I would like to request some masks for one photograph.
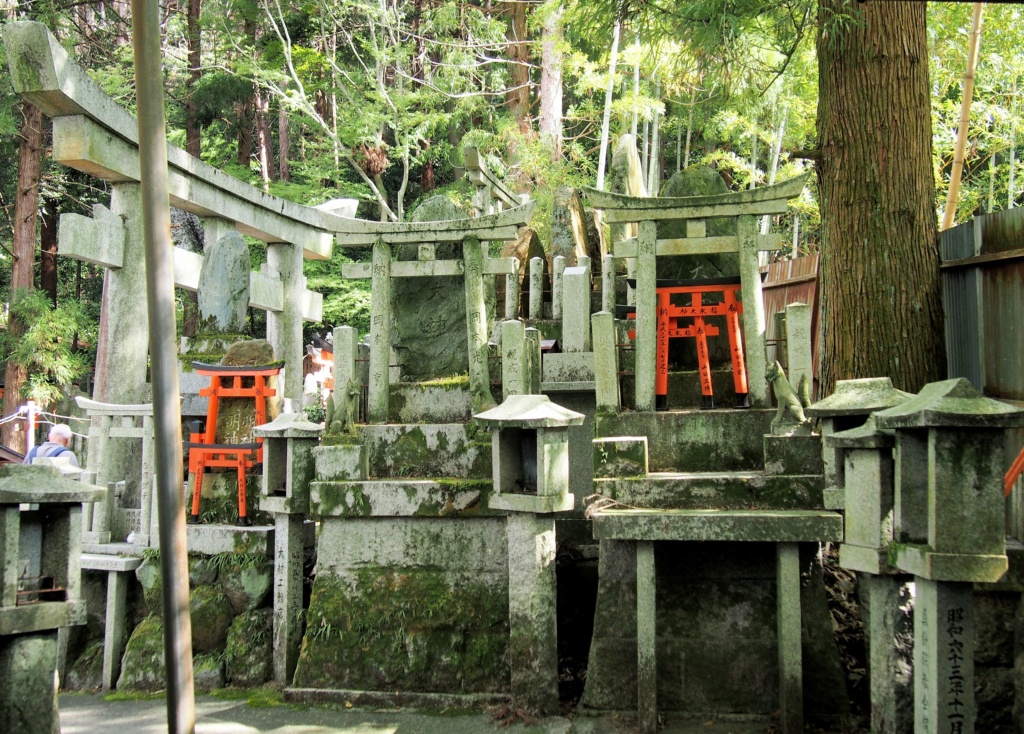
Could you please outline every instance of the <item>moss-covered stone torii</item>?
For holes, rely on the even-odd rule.
[[[787,213],[789,199],[797,197],[806,185],[807,176],[801,176],[774,186],[723,195],[692,197],[638,197],[613,194],[588,188],[583,191],[593,207],[602,210],[606,221],[613,224],[639,223],[639,237],[616,243],[612,256],[636,263],[636,408],[642,411],[655,410],[656,338],[656,264],[658,256],[739,253],[743,305],[743,329],[751,403],[756,407],[767,407],[765,339],[766,328],[757,251],[778,249],[783,245],[778,236],[758,234],[758,216]],[[706,219],[736,216],[738,224],[736,235],[706,236]],[[681,238],[657,239],[658,222],[686,221],[686,236]]]
[[[486,241],[515,239],[519,226],[525,225],[531,217],[535,203],[529,203],[495,214],[457,220],[399,223],[348,220],[352,229],[338,239],[338,245],[344,247],[373,247],[373,262],[345,264],[342,275],[347,278],[370,278],[372,282],[368,422],[385,423],[388,419],[389,383],[389,358],[391,318],[391,278],[411,277],[463,276],[465,288],[470,387],[474,413],[494,406],[490,391],[487,346],[487,317],[484,294],[484,276],[515,273],[515,258],[493,259],[486,256],[485,245]],[[433,246],[442,243],[460,243],[464,252],[461,260],[433,260]],[[419,244],[419,259],[413,261],[392,261],[392,247],[404,244]]]

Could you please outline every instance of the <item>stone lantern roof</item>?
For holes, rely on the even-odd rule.
[[[1024,426],[1024,410],[984,396],[975,389],[967,379],[959,378],[928,384],[909,401],[875,414],[877,425],[881,428],[913,428],[952,427],[994,429]]]
[[[582,424],[585,418],[583,414],[573,411],[554,403],[545,395],[509,395],[501,405],[475,415],[474,420],[490,428],[516,428],[525,429],[548,428],[564,428]]]
[[[805,408],[805,414],[811,417],[820,418],[863,415],[897,406],[911,399],[914,395],[894,388],[889,377],[838,381],[833,394]]]
[[[104,500],[107,490],[99,486],[84,484],[65,477],[56,466],[5,464],[0,466],[0,504],[19,504],[23,503],[46,504],[74,504]]]

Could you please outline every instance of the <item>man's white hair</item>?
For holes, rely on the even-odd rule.
[[[69,426],[65,424],[55,424],[50,430],[48,436],[51,441],[58,437],[68,441],[72,438],[73,433]]]

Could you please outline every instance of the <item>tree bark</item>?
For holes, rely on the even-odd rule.
[[[925,5],[907,2],[857,4],[849,0],[819,0],[819,103],[817,129],[821,156],[818,172],[822,227],[820,297],[821,354],[819,395],[830,395],[837,380],[889,376],[897,388],[915,392],[928,382],[943,378],[946,374],[934,185]],[[854,15],[853,21],[840,24],[835,18],[839,14]]]
[[[284,181],[291,181],[288,159],[288,154],[290,145],[289,124],[289,117],[286,109],[284,105],[279,105],[278,126],[279,168],[279,180]]]
[[[55,201],[49,201],[40,210],[40,280],[39,287],[48,294],[53,305],[57,306],[57,259],[58,245],[57,241],[58,221],[57,205]]]
[[[185,105],[186,119],[185,123],[186,143],[186,152],[199,159],[201,151],[201,141],[197,107],[194,96],[196,87],[201,77],[201,42],[200,17],[202,0],[187,0],[187,32],[188,54],[187,59],[189,70],[185,96]]]
[[[530,71],[529,64],[530,56],[527,35],[526,3],[521,1],[511,2],[509,12],[510,18],[507,36],[509,43],[508,52],[510,67],[511,88],[508,92],[506,98],[510,113],[517,122],[520,130],[524,134],[528,134],[532,129],[530,114]]]
[[[542,139],[547,139],[552,147],[552,157],[557,162],[561,157],[562,149],[563,99],[563,81],[562,70],[563,56],[560,46],[562,39],[561,17],[563,12],[560,6],[557,10],[551,10],[545,23],[542,50],[542,66],[540,88],[540,135]]]
[[[257,89],[254,96],[255,122],[258,154],[262,179],[265,185],[271,181],[271,172],[273,168],[273,158],[271,138],[271,130],[269,118],[269,94],[264,90]]]
[[[12,239],[13,257],[11,283],[11,299],[20,290],[33,290],[34,263],[43,141],[42,114],[33,104],[22,103],[23,118],[20,133],[18,169],[14,208],[13,241]],[[27,369],[8,359],[5,369],[3,415],[7,416],[16,412],[22,401],[21,390],[27,379]],[[26,439],[23,425],[18,420],[3,424],[0,438],[4,445],[21,452],[25,451]],[[13,341],[20,338],[25,333],[25,325],[11,313],[8,322],[8,338]]]

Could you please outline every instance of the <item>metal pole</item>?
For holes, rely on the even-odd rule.
[[[168,734],[193,734],[195,713],[192,667],[191,622],[189,613],[187,556],[181,449],[182,444],[175,322],[172,260],[160,29],[157,0],[131,0],[138,111],[139,149],[150,339],[151,370],[154,400],[155,456],[161,557]]]
[[[28,400],[26,410],[26,457],[36,443],[36,408],[34,400]]]

